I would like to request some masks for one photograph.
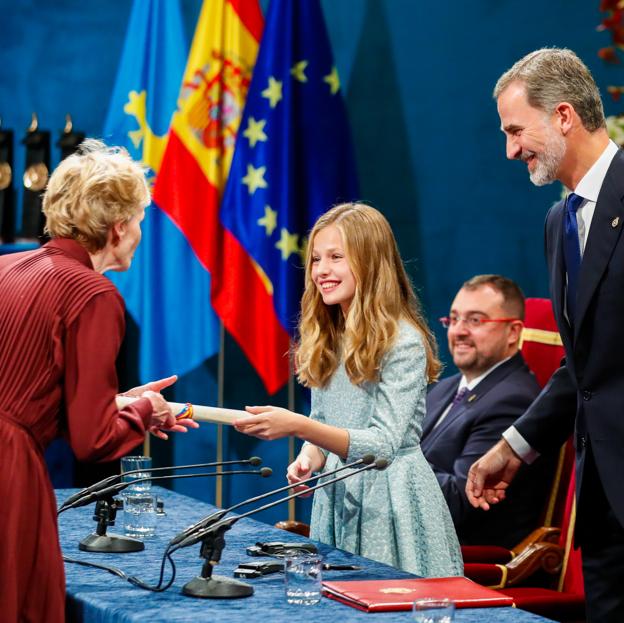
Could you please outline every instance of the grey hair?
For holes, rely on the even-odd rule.
[[[551,115],[561,102],[567,102],[572,105],[587,131],[592,132],[606,127],[604,112],[599,90],[588,68],[575,53],[568,49],[552,48],[542,48],[527,55],[518,61],[498,79],[493,94],[495,100],[513,82],[521,82],[525,87],[528,101],[531,106],[541,110]]]

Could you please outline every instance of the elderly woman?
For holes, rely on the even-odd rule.
[[[97,141],[86,141],[79,153],[64,160],[51,176],[43,203],[47,231],[53,239],[38,250],[0,257],[0,474],[0,499],[5,502],[0,518],[0,617],[4,621],[64,621],[64,572],[57,532],[55,503],[42,452],[55,437],[65,435],[78,459],[99,461],[119,458],[143,440],[146,430],[167,439],[163,430],[187,430],[177,423],[164,398],[157,392],[175,381],[175,376],[127,392],[141,399],[118,411],[115,400],[118,390],[115,362],[124,332],[124,303],[113,284],[102,275],[106,270],[127,271],[141,236],[140,224],[150,199],[142,168],[123,150],[109,148]]]

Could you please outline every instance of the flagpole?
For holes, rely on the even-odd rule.
[[[224,380],[225,358],[225,331],[223,321],[219,321],[219,348],[217,378],[217,406],[222,408],[224,401]],[[216,462],[223,462],[223,424],[217,424],[217,437]],[[216,492],[215,503],[217,507],[223,507],[223,488],[222,477],[216,477]],[[217,467],[218,472],[222,471],[222,467]]]
[[[294,369],[293,344],[291,339],[289,351],[289,366],[288,389],[288,410],[295,412],[295,388]],[[288,461],[289,466],[295,459],[295,437],[289,436],[288,451],[289,456]],[[296,503],[294,498],[288,502],[288,519],[294,522],[296,513],[295,510]]]

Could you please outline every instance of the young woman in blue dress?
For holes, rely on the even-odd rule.
[[[337,206],[320,217],[310,234],[305,267],[305,291],[302,299],[296,359],[298,380],[311,389],[312,405],[310,417],[272,406],[246,407],[253,416],[235,422],[237,431],[269,440],[292,435],[305,441],[297,459],[288,467],[287,480],[294,486],[315,472],[328,471],[370,453],[391,462],[385,471],[367,471],[315,492],[311,522],[311,538],[423,576],[461,575],[463,571],[460,549],[446,503],[433,473],[419,446],[424,416],[427,384],[436,379],[440,369],[434,337],[427,326],[400,257],[394,235],[385,217],[371,206],[350,203]]]

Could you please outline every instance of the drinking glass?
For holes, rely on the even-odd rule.
[[[454,618],[455,605],[453,601],[449,599],[419,599],[414,602],[413,609],[414,621],[417,623],[452,623]]]
[[[322,556],[315,554],[307,554],[299,552],[286,552],[284,558],[285,595],[287,603],[307,606],[317,604],[321,600],[322,577]]]
[[[142,538],[148,538],[154,536],[156,531],[157,516],[156,511],[156,497],[148,492],[133,492],[125,495],[124,500],[123,512],[124,522],[124,531],[127,536]]]
[[[123,475],[126,472],[137,470],[142,470],[138,473],[122,477],[122,482],[131,482],[139,479],[151,477],[152,458],[147,456],[126,456],[121,458],[121,471]],[[150,480],[128,486],[125,490],[128,494],[133,493],[148,492],[151,488],[152,484]]]

